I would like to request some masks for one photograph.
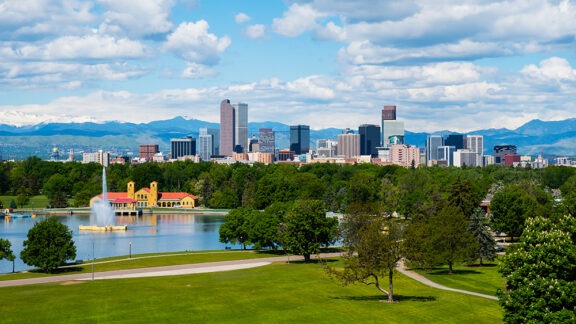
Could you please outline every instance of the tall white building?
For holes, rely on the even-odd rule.
[[[100,164],[106,167],[108,167],[110,163],[110,157],[109,153],[99,150],[98,152],[90,153],[83,153],[83,158],[82,163],[90,163],[92,162]]]
[[[468,149],[458,149],[460,150],[456,150],[453,154],[453,165],[457,167],[470,166],[477,166],[477,154]]]
[[[203,161],[210,161],[211,156],[214,155],[213,146],[214,140],[214,136],[208,133],[208,128],[200,128],[199,130],[198,153]]]
[[[347,157],[345,158],[360,156],[360,134],[338,134],[338,146],[337,150],[339,156]]]
[[[465,148],[474,153],[475,153],[475,161],[474,166],[484,166],[483,155],[484,150],[483,145],[483,136],[479,135],[470,135],[466,136],[466,144]]]
[[[234,109],[235,118],[234,123],[234,135],[235,141],[234,145],[238,145],[242,146],[244,152],[247,152],[249,143],[248,140],[248,104],[242,103],[238,103],[232,105]]]
[[[321,139],[317,140],[316,145],[317,156],[327,158],[336,156],[337,152],[338,143],[335,141],[327,139]]]
[[[432,162],[430,161],[435,161],[439,160],[438,157],[438,147],[443,146],[444,144],[444,140],[442,136],[438,135],[430,135],[427,137],[426,146],[426,162],[428,166],[431,166]]]
[[[456,150],[455,146],[442,146],[438,147],[438,161],[446,161],[446,165],[449,166],[453,165],[453,154]]]

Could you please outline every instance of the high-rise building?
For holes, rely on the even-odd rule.
[[[234,152],[243,152],[248,150],[248,105],[244,103],[240,103],[232,105],[228,99],[226,99],[221,102],[220,109],[220,137],[219,154],[226,156],[232,156]]]
[[[456,150],[453,154],[453,164],[455,167],[472,166],[478,166],[477,154],[468,149],[458,149],[460,150]]]
[[[453,146],[449,146],[445,145],[443,146],[439,146],[438,149],[438,161],[446,161],[446,165],[449,166],[453,165],[453,154],[456,150],[457,149]]]
[[[443,146],[444,144],[444,140],[442,136],[438,135],[430,135],[427,137],[426,146],[426,162],[428,166],[431,166],[431,161],[435,161],[439,160],[438,157],[438,147]]]
[[[499,165],[504,165],[505,163],[505,156],[511,154],[515,155],[517,153],[517,149],[516,145],[498,145],[494,146],[494,164]]]
[[[158,144],[142,144],[140,145],[139,146],[139,158],[148,161],[152,161],[155,154],[159,153],[159,148]]]
[[[260,128],[259,131],[259,139],[258,137],[259,151],[262,153],[269,153],[274,154],[275,152],[275,134],[273,130],[269,128]]]
[[[230,104],[230,100],[226,99],[221,102],[220,109],[220,154],[226,156],[232,156],[235,142],[234,140],[235,126],[234,128],[235,122],[234,123],[235,118],[234,107]]]
[[[464,143],[464,135],[460,134],[452,134],[448,135],[444,143],[445,146],[454,146],[456,150],[465,148]]]
[[[338,146],[337,150],[339,155],[348,158],[353,157],[360,156],[360,134],[345,133],[338,135]]]
[[[402,144],[394,144],[390,146],[390,161],[392,164],[399,165],[406,167],[410,167],[410,166],[414,165],[414,167],[418,167],[420,163],[420,150],[416,147],[414,147]]]
[[[381,140],[381,144],[384,148],[393,144],[404,144],[404,122],[396,120],[396,106],[384,106],[382,110]]]
[[[377,157],[378,155],[377,147],[379,146],[380,140],[380,127],[377,125],[372,125],[364,124],[359,127],[358,132],[360,136],[360,155],[369,155],[372,157]]]
[[[476,160],[474,166],[480,166],[480,167],[484,166],[483,155],[484,148],[483,145],[483,136],[479,135],[468,135],[465,139],[465,148],[472,152],[476,155],[475,158]]]
[[[106,167],[108,167],[110,163],[110,155],[108,152],[104,152],[101,150],[97,151],[99,152],[89,153],[83,153],[83,158],[82,163],[90,163],[92,162],[100,164]]]
[[[200,128],[199,130],[198,153],[203,161],[210,161],[211,156],[214,155],[214,135],[209,133],[207,128]]]
[[[185,156],[191,156],[196,155],[196,139],[192,136],[186,136],[185,138],[175,139],[171,139],[171,158],[174,159]]]
[[[290,151],[293,151],[297,155],[308,153],[310,148],[310,129],[308,125],[294,125],[290,127]]]
[[[234,123],[234,145],[240,145],[243,152],[249,152],[248,145],[249,145],[248,138],[248,104],[242,103],[232,104],[234,111],[235,116]]]

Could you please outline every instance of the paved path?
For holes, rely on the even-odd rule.
[[[268,265],[273,262],[281,262],[298,261],[303,260],[302,256],[285,256],[264,258],[202,263],[158,267],[131,269],[90,273],[76,274],[25,279],[0,281],[0,288],[14,286],[63,282],[78,280],[97,280],[131,278],[181,275],[212,272],[238,270]],[[400,273],[431,287],[485,298],[494,300],[498,300],[497,297],[469,291],[447,287],[436,283],[415,272],[408,270],[402,262],[399,262],[397,269]],[[314,258],[323,258],[338,257],[342,255],[341,253],[327,253],[319,255],[311,256]]]
[[[438,289],[456,292],[485,298],[495,300],[499,299],[495,296],[488,295],[470,291],[452,288],[448,287],[438,284],[419,274],[413,271],[407,269],[401,260],[398,264],[397,269],[400,273],[428,286]]]
[[[273,262],[286,262],[303,260],[303,256],[287,256],[242,260],[225,261],[169,266],[144,268],[120,270],[90,273],[76,274],[25,279],[11,280],[0,281],[0,287],[18,286],[23,285],[63,282],[78,280],[96,280],[126,278],[147,277],[178,275],[223,271],[228,271],[240,269],[244,269],[267,265]],[[340,256],[340,253],[326,253],[319,256],[320,258],[336,257]],[[319,258],[316,255],[311,258]]]

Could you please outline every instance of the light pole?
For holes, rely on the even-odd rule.
[[[129,258],[131,258],[131,248],[132,244],[130,240],[129,245]]]
[[[95,260],[94,249],[94,240],[93,238],[93,242],[92,246],[93,248],[92,250],[93,254],[92,269],[92,280],[94,280],[94,264]]]

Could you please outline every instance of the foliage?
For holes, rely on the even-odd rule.
[[[525,220],[529,217],[537,215],[545,215],[552,209],[549,205],[551,198],[547,194],[530,182],[522,182],[524,183],[507,185],[500,191],[495,194],[491,202],[491,210],[493,217],[493,229],[505,233],[510,236],[514,237],[518,237],[522,234]]]
[[[247,244],[251,244],[249,236],[249,222],[253,213],[259,212],[249,208],[239,208],[230,211],[225,217],[224,222],[219,229],[219,240],[223,243],[241,244],[245,250]]]
[[[506,289],[499,292],[500,304],[504,310],[504,322],[513,323],[539,322],[546,323],[572,323],[576,322],[576,267],[576,219],[568,215],[555,218],[536,217],[527,219],[526,226],[518,246],[507,253],[502,260],[499,270],[506,279]]]
[[[403,226],[399,221],[381,215],[377,208],[371,208],[369,204],[367,207],[353,208],[345,215],[341,225],[341,230],[343,242],[348,251],[344,258],[345,266],[343,272],[332,269],[328,270],[345,285],[358,282],[374,286],[380,291],[387,295],[388,302],[393,302],[393,276],[397,264],[404,255]],[[384,277],[388,277],[388,290],[383,289],[379,280]]]
[[[15,259],[15,255],[13,253],[11,249],[11,244],[9,240],[0,238],[0,260],[5,259],[9,261],[13,261]]]
[[[481,201],[481,197],[476,193],[471,181],[466,179],[462,179],[459,174],[456,179],[450,186],[448,190],[448,200],[449,204],[458,208],[464,216],[468,217],[472,215],[474,211],[479,205]]]
[[[562,195],[562,205],[568,213],[574,217],[576,217],[576,176],[572,176],[560,187]]]
[[[286,215],[285,222],[285,231],[283,231],[281,240],[284,244],[286,248],[290,249],[292,253],[304,256],[305,262],[309,262],[312,254],[319,253],[320,247],[332,244],[337,240],[337,232],[338,220],[335,218],[326,217],[326,212],[325,207],[322,201],[314,200],[296,200]]]
[[[71,184],[65,176],[60,174],[53,174],[47,181],[44,185],[43,189],[43,193],[50,199],[50,204],[52,207],[61,208],[68,206],[67,200],[67,196],[71,190]]]
[[[480,259],[480,265],[483,265],[483,260],[493,261],[496,256],[496,243],[494,238],[489,229],[489,221],[487,215],[483,212],[481,208],[476,208],[476,209],[469,218],[469,223],[468,230],[475,238],[478,244],[477,249],[474,254],[476,259]]]
[[[11,199],[9,204],[9,208],[13,209],[17,208],[17,205],[15,200],[13,199]]]
[[[54,217],[50,217],[35,224],[29,231],[26,239],[23,244],[23,249],[20,254],[21,259],[26,264],[40,268],[42,271],[51,273],[68,260],[73,260],[76,256],[76,248],[72,239],[72,233],[67,226],[61,223]]]

